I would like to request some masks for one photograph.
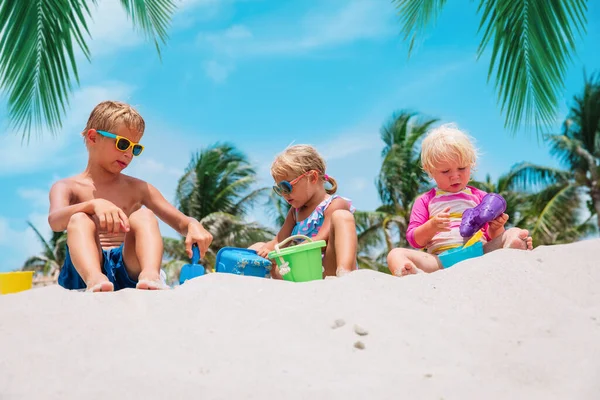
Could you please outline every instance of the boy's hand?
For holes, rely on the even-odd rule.
[[[274,250],[276,243],[276,241],[271,240],[273,241],[266,242],[261,248],[257,250],[257,253],[260,257],[267,258],[269,253]]]
[[[118,207],[113,203],[104,199],[92,199],[93,212],[99,223],[101,231],[105,231],[110,234],[114,233],[118,233],[122,230],[127,233],[130,229],[129,219],[126,214]]]
[[[489,224],[488,233],[491,238],[494,238],[498,236],[504,231],[504,226],[508,220],[509,219],[509,215],[505,213],[504,213],[492,221],[489,222]]]
[[[432,218],[429,222],[436,232],[445,232],[450,231],[450,207],[446,207],[443,211]]]
[[[187,233],[185,242],[186,250],[189,258],[192,258],[193,253],[192,246],[195,242],[197,244],[199,249],[201,258],[205,255],[213,239],[212,235],[196,220],[192,219],[188,225]]]

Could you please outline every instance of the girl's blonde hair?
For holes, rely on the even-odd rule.
[[[307,145],[295,145],[289,147],[281,153],[277,155],[271,166],[271,174],[274,179],[287,175],[295,175],[299,176],[306,172],[313,170],[317,171],[320,179],[331,184],[331,188],[326,188],[327,194],[334,194],[337,190],[337,183],[335,179],[326,174],[326,164],[324,160],[314,147]]]
[[[85,128],[82,132],[82,136],[85,138],[88,131],[91,129],[101,130],[111,132],[117,128],[122,124],[126,126],[127,129],[138,132],[142,136],[145,129],[145,122],[141,115],[131,105],[117,101],[103,101],[96,106],[92,111],[90,115]]]
[[[464,132],[459,129],[453,124],[445,124],[429,131],[422,143],[421,160],[423,168],[430,176],[435,169],[435,166],[445,162],[453,161],[457,162],[463,166],[469,166],[473,169],[476,165],[478,155],[478,151],[473,144],[472,139]]]

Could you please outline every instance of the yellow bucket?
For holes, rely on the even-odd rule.
[[[31,289],[32,287],[33,271],[20,271],[14,272],[0,273],[0,294],[5,294],[14,293]]]

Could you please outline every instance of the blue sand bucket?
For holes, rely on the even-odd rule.
[[[229,273],[240,275],[260,277],[269,277],[272,264],[269,260],[259,256],[256,251],[244,248],[224,247],[217,253],[215,265],[216,272]]]
[[[460,247],[455,249],[451,249],[439,254],[438,256],[442,264],[443,268],[448,268],[461,261],[472,258],[481,256],[484,254],[483,249],[483,242],[478,242],[468,247]]]

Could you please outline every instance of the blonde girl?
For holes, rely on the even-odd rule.
[[[288,148],[276,157],[271,167],[271,174],[275,182],[274,191],[285,199],[290,207],[283,225],[275,238],[267,243],[261,243],[251,246],[264,258],[276,245],[292,235],[300,234],[310,237],[314,240],[325,240],[328,245],[324,248],[323,263],[325,276],[342,276],[356,269],[357,239],[355,223],[353,215],[354,209],[348,200],[336,194],[337,186],[335,179],[327,175],[325,161],[313,146],[305,145],[295,145]],[[273,277],[280,278],[278,271],[274,267]]]

